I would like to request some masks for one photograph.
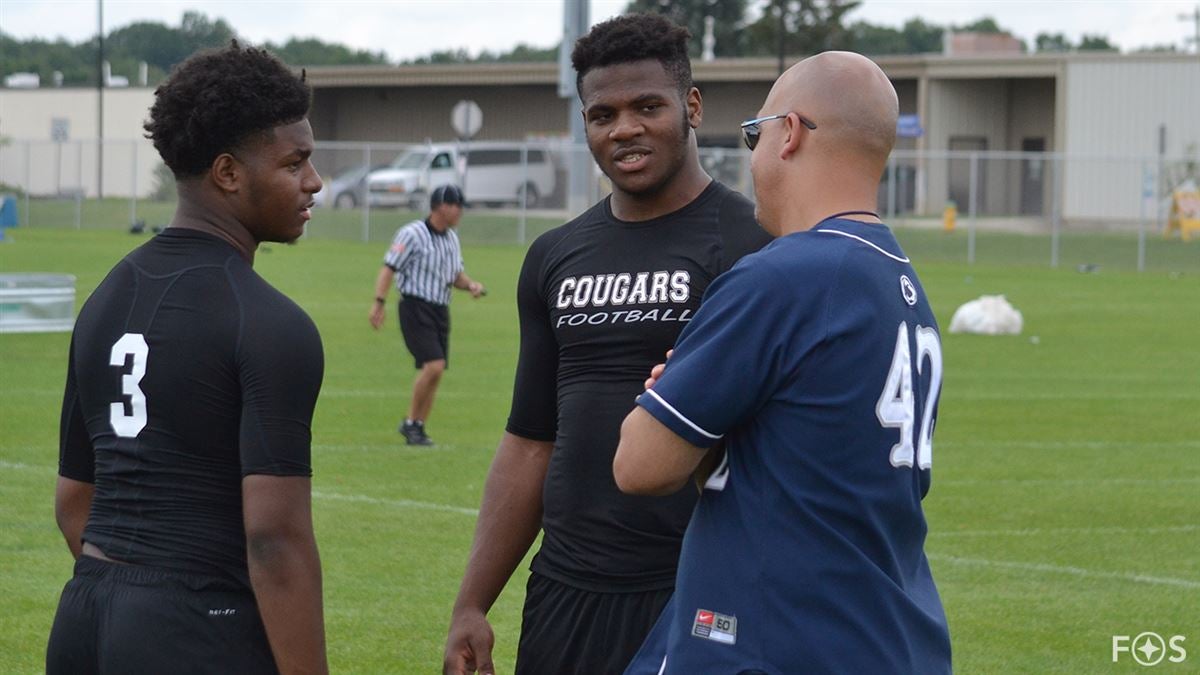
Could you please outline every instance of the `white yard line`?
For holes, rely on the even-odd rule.
[[[933,489],[951,486],[976,486],[999,485],[1030,486],[1042,487],[1048,486],[1083,485],[1091,486],[1114,485],[1144,485],[1149,486],[1182,485],[1196,484],[1200,483],[1200,477],[1193,478],[1146,478],[1142,479],[1132,478],[1005,478],[983,479],[946,479],[933,481]]]
[[[314,490],[311,495],[317,499],[337,501],[355,502],[402,508],[430,510],[474,516],[478,515],[477,509],[406,499],[385,499],[356,494],[334,493]],[[0,470],[28,470],[44,472],[48,474],[54,472],[55,467],[42,465],[31,465],[0,460]]]
[[[11,462],[0,460],[0,469],[7,470],[43,470],[48,472],[53,471],[56,467],[48,466],[29,465],[21,463]]]
[[[1200,448],[1200,440],[1163,441],[1157,442],[1132,441],[1084,440],[1051,441],[1035,441],[981,440],[954,442],[956,441],[935,442],[935,448],[964,449],[991,449],[1002,448],[1044,450],[1071,449],[1076,448],[1101,450],[1108,449],[1155,449]]]
[[[319,499],[364,503],[401,508],[432,510],[474,516],[478,515],[477,509],[404,499],[386,499],[354,494],[328,493],[321,491],[313,491],[313,497]]]
[[[1018,401],[1037,400],[1060,401],[1157,401],[1161,400],[1180,401],[1200,400],[1200,395],[1184,392],[1155,392],[1089,393],[1067,394],[1059,392],[1029,392],[1015,393],[993,392],[964,392],[960,391],[953,394],[952,401]]]
[[[398,399],[406,395],[406,391],[399,388],[386,390],[348,389],[331,388],[321,390],[320,398],[342,399],[344,398],[355,399],[359,398]],[[461,391],[449,390],[445,392],[438,392],[438,398],[465,399],[506,399],[511,396],[511,392],[497,392],[493,393],[474,391]],[[61,396],[61,391],[56,394]]]
[[[952,531],[934,530],[929,532],[929,537],[980,537],[1003,536],[1031,536],[1073,534],[1099,535],[1104,534],[1131,534],[1140,535],[1166,533],[1184,533],[1200,531],[1200,525],[1178,525],[1180,526],[1134,527],[1123,527],[1117,526],[1107,527],[1057,528],[1026,528]]]
[[[1200,581],[1126,573],[1091,570],[1077,567],[1025,562],[1003,561],[935,554],[930,554],[929,560],[957,565],[1061,574],[1093,579],[1106,579],[1200,590]],[[1184,525],[1146,528],[1045,528],[998,530],[982,530],[958,532],[933,532],[930,536],[1026,536],[1046,534],[1077,533],[1099,534],[1124,533],[1144,534],[1194,532],[1200,529],[1198,525]],[[364,503],[406,509],[430,510],[478,517],[478,509],[405,499],[385,499],[356,494],[348,494],[313,491],[313,498],[323,500]],[[51,472],[54,466],[32,465],[0,460],[0,470],[33,470]]]
[[[346,445],[320,444],[313,445],[313,450],[317,452],[362,452],[375,451],[392,453],[401,452],[421,454],[434,454],[459,450],[460,446],[440,443],[433,446],[409,446],[405,444],[402,437],[397,433],[395,442],[372,444]]]
[[[1025,562],[1002,561],[974,558],[967,558],[937,554],[932,554],[928,556],[931,561],[965,566],[980,567],[1071,575],[1079,578],[1115,580],[1154,585],[1170,586],[1188,589],[1200,589],[1200,581],[1126,573],[1091,570],[1077,567]]]

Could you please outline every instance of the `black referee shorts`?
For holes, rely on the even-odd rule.
[[[253,594],[217,579],[142,566],[119,564],[81,555],[76,562],[74,577],[65,585],[48,641],[46,664],[47,675],[80,675],[118,673],[278,674]]]
[[[399,305],[398,315],[406,346],[415,359],[415,367],[419,369],[427,362],[441,359],[446,360],[448,365],[450,319],[448,306],[435,304],[412,295],[403,295]]]
[[[606,593],[583,590],[532,572],[528,580],[515,675],[622,675],[653,626],[673,592],[669,589],[630,593]]]

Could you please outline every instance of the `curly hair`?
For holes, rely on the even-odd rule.
[[[616,17],[593,27],[587,35],[577,40],[571,55],[572,63],[577,73],[577,90],[582,99],[582,82],[585,75],[594,68],[650,59],[657,59],[676,83],[682,97],[693,85],[688,46],[691,35],[687,28],[677,25],[662,15],[634,13]]]
[[[234,39],[228,47],[197,52],[179,65],[155,91],[155,100],[144,128],[165,163],[178,179],[194,177],[207,170],[219,154],[233,150],[279,126],[296,122],[307,116],[311,103],[311,90],[303,75],[298,76],[277,58],[265,50],[241,47]]]

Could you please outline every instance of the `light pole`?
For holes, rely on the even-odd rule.
[[[778,74],[782,75],[785,69],[785,65],[786,23],[785,17],[786,11],[786,0],[778,0]]]
[[[590,196],[589,177],[591,170],[591,155],[579,149],[586,146],[586,136],[582,113],[582,105],[576,87],[576,79],[570,57],[577,39],[587,33],[590,24],[588,0],[563,0],[563,33],[559,57],[559,80],[558,95],[568,101],[569,129],[570,134],[567,166],[568,182],[566,205],[573,217],[585,209]]]
[[[103,199],[103,166],[104,108],[103,104],[104,84],[104,40],[103,17],[103,0],[97,0],[98,6],[98,41],[97,64],[97,93],[98,115],[97,138],[97,199]]]
[[[1194,36],[1190,38],[1185,39],[1185,42],[1189,41],[1193,43],[1193,47],[1197,54],[1200,54],[1200,5],[1197,5],[1191,13],[1178,14],[1178,19],[1182,21],[1191,21],[1194,25]]]

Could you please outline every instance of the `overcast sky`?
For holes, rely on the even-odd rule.
[[[562,0],[167,0],[104,0],[105,32],[138,21],[156,21],[177,27],[185,10],[196,9],[212,19],[224,18],[239,34],[254,42],[284,43],[289,37],[314,37],[354,48],[385,52],[392,62],[422,56],[436,50],[465,48],[475,54],[482,49],[505,51],[521,42],[537,46],[556,45],[562,32]],[[1104,35],[1125,51],[1143,46],[1168,43],[1183,47],[1185,38],[1194,34],[1194,24],[1178,18],[1200,6],[1200,0],[866,0],[850,14],[848,23],[860,20],[897,27],[914,15],[937,25],[962,24],[988,15],[1031,45],[1038,32],[1062,32],[1075,43],[1083,33]],[[76,43],[96,34],[98,0],[0,0],[0,30],[18,39],[62,37]],[[627,0],[591,0],[592,23],[620,14]],[[751,0],[753,8],[764,2]]]

